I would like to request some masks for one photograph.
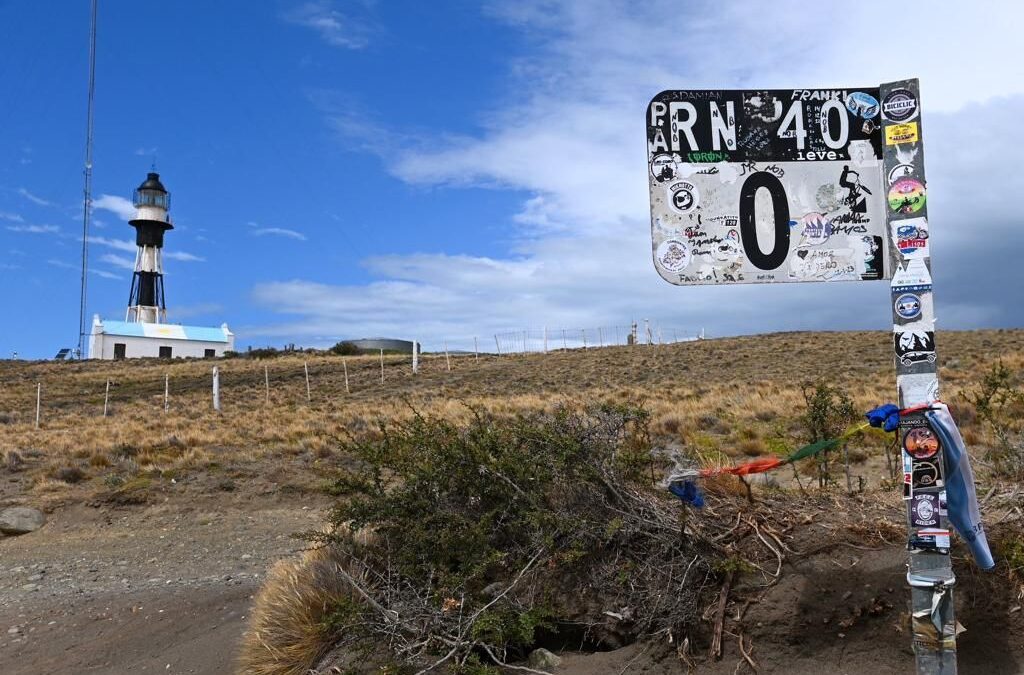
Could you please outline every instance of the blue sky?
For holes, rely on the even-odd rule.
[[[342,338],[381,335],[418,337],[429,347],[511,329],[621,325],[646,316],[662,325],[721,334],[801,329],[887,328],[887,289],[881,284],[771,288],[674,288],[660,280],[650,261],[643,113],[650,96],[665,88],[860,86],[911,76],[922,78],[938,317],[944,328],[1019,326],[1021,217],[1012,200],[1024,187],[1011,146],[1019,142],[1024,100],[1022,61],[1014,51],[1021,10],[1011,3],[917,3],[913,21],[880,29],[880,1],[808,13],[803,2],[681,2],[527,1],[522,3],[323,1],[137,3],[101,0],[98,33],[94,181],[89,314],[123,317],[133,262],[125,201],[154,161],[172,195],[173,230],[165,241],[167,303],[171,321],[232,326],[240,346],[289,343],[323,346]],[[0,0],[0,312],[0,356],[47,357],[76,341],[89,0],[50,4]]]

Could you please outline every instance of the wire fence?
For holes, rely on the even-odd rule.
[[[541,353],[562,350],[598,348],[613,346],[667,344],[694,340],[703,338],[703,331],[695,332],[677,328],[655,325],[645,321],[642,325],[635,323],[628,326],[608,326],[592,328],[535,328],[494,334],[494,345],[498,354]]]
[[[89,414],[113,415],[125,404],[144,404],[165,412],[187,401],[187,408],[196,410],[197,398],[208,400],[200,407],[221,411],[222,397],[230,409],[293,404],[302,401],[315,404],[354,393],[386,395],[394,386],[424,376],[452,373],[457,361],[501,358],[509,356],[554,354],[566,351],[667,344],[703,339],[705,333],[666,327],[646,321],[625,326],[608,326],[589,328],[536,328],[495,333],[485,340],[477,336],[436,340],[422,345],[416,354],[380,351],[356,356],[338,356],[325,352],[285,352],[267,357],[237,357],[212,360],[207,368],[198,368],[195,359],[168,360],[140,359],[137,368],[122,362],[109,362],[109,369],[99,363],[68,378],[69,373],[21,372],[17,378],[21,383],[5,382],[0,392],[0,424],[28,423],[38,429],[73,411]],[[302,358],[298,363],[287,356]]]

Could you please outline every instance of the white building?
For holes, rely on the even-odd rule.
[[[164,280],[162,254],[165,233],[173,228],[169,214],[170,196],[156,172],[150,172],[134,194],[135,217],[128,222],[136,231],[137,255],[125,321],[104,321],[95,315],[90,336],[89,359],[114,359],[148,357],[172,358],[181,357],[217,357],[234,348],[234,335],[224,323],[219,328],[166,324],[167,313],[164,295]]]
[[[152,357],[156,358],[213,357],[223,356],[225,352],[234,350],[234,335],[225,323],[218,328],[165,324],[101,320],[97,314],[93,321],[89,347],[90,359],[115,359]]]

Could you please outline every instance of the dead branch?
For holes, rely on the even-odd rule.
[[[710,650],[710,654],[713,659],[717,660],[721,657],[722,643],[722,635],[724,624],[726,606],[730,589],[734,574],[734,570],[729,570],[726,575],[725,581],[722,587],[719,598],[716,613],[713,638]]]

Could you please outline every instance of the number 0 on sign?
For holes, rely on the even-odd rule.
[[[689,90],[661,92],[646,109],[653,252],[655,266],[663,278],[676,285],[859,280],[878,280],[892,277],[887,258],[886,210],[889,198],[882,176],[882,138],[878,87],[818,90]]]

